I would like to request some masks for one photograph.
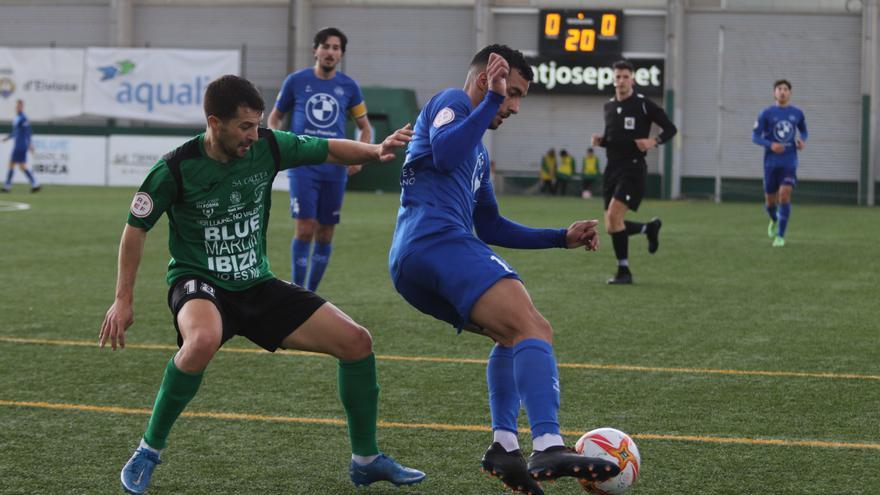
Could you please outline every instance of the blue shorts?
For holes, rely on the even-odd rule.
[[[24,148],[22,149],[13,149],[11,156],[11,162],[16,163],[27,163],[27,154],[28,148]]]
[[[325,181],[317,180],[305,175],[298,175],[294,177],[289,175],[290,195],[290,207],[292,219],[317,219],[318,223],[324,225],[334,225],[340,223],[340,212],[342,207],[346,181]]]
[[[502,258],[476,237],[463,235],[457,235],[418,243],[409,246],[413,250],[399,259],[391,260],[390,272],[395,289],[414,307],[424,313],[451,324],[460,331],[470,320],[470,313],[477,300],[501,278],[513,278],[521,280],[517,273]]]
[[[764,172],[764,189],[766,194],[773,194],[777,192],[781,186],[786,185],[794,187],[797,181],[796,173],[797,165],[781,165],[783,166],[765,167]]]

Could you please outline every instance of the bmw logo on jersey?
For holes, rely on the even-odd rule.
[[[786,120],[780,120],[775,124],[773,133],[776,138],[779,142],[789,142],[793,140],[794,132],[794,126],[790,121]]]
[[[316,93],[309,98],[306,103],[306,116],[310,124],[319,128],[325,128],[333,126],[336,122],[339,115],[339,111],[340,105],[336,98],[326,93]]]

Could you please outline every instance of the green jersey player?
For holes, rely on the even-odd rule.
[[[425,474],[402,466],[378,450],[376,435],[378,387],[370,333],[340,310],[308,290],[273,277],[265,251],[272,182],[279,169],[318,163],[358,164],[373,160],[388,161],[410,140],[411,132],[407,125],[376,145],[338,139],[328,140],[259,128],[265,105],[258,91],[248,80],[235,76],[222,76],[207,87],[204,102],[207,130],[157,162],[135,195],[120,244],[116,298],[106,315],[99,336],[99,346],[124,347],[124,332],[133,322],[133,288],[147,233],[163,214],[168,215],[170,260],[168,272],[169,305],[174,318],[179,350],[168,363],[145,434],[120,476],[125,492],[139,494],[146,491],[172,425],[198,390],[204,370],[224,342],[239,334],[271,352],[279,348],[304,350],[332,355],[338,359],[339,394],[347,415],[352,451],[350,478],[358,486],[381,480],[404,486],[422,481]]]

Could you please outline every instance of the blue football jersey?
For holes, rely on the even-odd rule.
[[[314,68],[310,67],[291,74],[286,78],[278,95],[275,106],[282,113],[292,112],[290,131],[295,133],[328,138],[345,138],[345,124],[347,114],[356,119],[366,115],[366,108],[361,90],[353,79],[338,71],[332,79],[327,80],[318,78],[314,73]],[[290,176],[298,176],[306,174],[317,180],[340,181],[347,180],[347,168],[329,163],[317,166],[299,167],[287,170]]]
[[[798,135],[802,141],[807,141],[808,135],[804,114],[799,108],[790,105],[783,107],[774,105],[766,108],[761,112],[754,125],[752,138],[753,142],[765,148],[764,161],[765,167],[790,166],[796,166],[798,162],[796,139]],[[773,142],[782,144],[785,148],[784,152],[780,153],[773,152],[770,147]]]
[[[414,127],[413,138],[408,147],[400,178],[401,190],[401,202],[391,252],[392,257],[403,255],[413,241],[442,233],[461,233],[472,234],[474,207],[480,201],[496,203],[490,180],[488,152],[482,142],[482,137],[503,101],[503,96],[491,92],[475,110],[465,92],[460,89],[448,89],[433,97],[419,114]],[[452,131],[463,125],[472,124],[473,129],[451,140]],[[464,122],[469,115],[480,111],[481,118]]]
[[[15,116],[13,123],[13,129],[10,136],[14,138],[14,150],[19,151],[28,149],[30,145],[32,132],[30,124],[26,116],[22,111]]]

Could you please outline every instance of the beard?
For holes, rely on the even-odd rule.
[[[325,74],[328,73],[332,72],[335,68],[337,64],[330,62],[327,66],[328,62],[326,61],[322,61],[319,65],[321,69]]]
[[[247,148],[244,153],[239,154],[239,148],[244,147],[249,147],[253,143],[247,140],[243,141],[238,141],[234,138],[230,138],[229,133],[221,131],[219,137],[221,151],[228,157],[232,159],[242,158],[247,151]]]

